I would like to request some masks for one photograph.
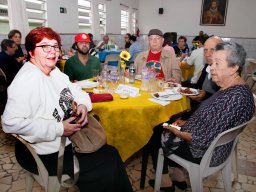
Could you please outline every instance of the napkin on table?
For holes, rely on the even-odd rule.
[[[157,103],[163,106],[165,106],[171,103],[169,102],[171,101],[165,101],[152,98],[149,98],[150,101]]]

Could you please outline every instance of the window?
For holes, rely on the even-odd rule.
[[[101,3],[99,3],[98,6],[99,15],[100,27],[100,34],[106,34],[106,5]]]
[[[78,10],[79,28],[79,32],[83,32],[90,33],[92,32],[92,5],[90,0],[78,0]]]
[[[128,26],[129,22],[129,13],[127,8],[123,6],[121,6],[121,34],[125,34],[128,33],[128,29],[129,25]]]
[[[136,34],[136,17],[137,19],[136,14],[136,9],[133,9],[131,23],[131,32],[132,34]]]
[[[26,9],[28,18],[28,22],[30,30],[37,27],[42,26],[46,26],[47,17],[46,10],[46,0],[25,0],[26,5]]]
[[[9,24],[8,13],[8,7],[7,0],[0,0],[0,33],[3,34],[7,34],[10,30]]]

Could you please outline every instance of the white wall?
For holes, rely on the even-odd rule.
[[[77,33],[79,28],[78,27],[78,11],[77,0],[48,0],[47,3],[47,14],[48,26],[52,28],[60,33]],[[67,9],[67,13],[60,13],[60,7],[63,7]]]
[[[48,26],[61,33],[78,33],[79,29],[78,28],[78,13],[77,0],[48,0],[47,3]],[[113,0],[109,1],[103,0],[92,0],[92,3],[101,2],[105,4],[106,4],[107,19],[106,22],[107,22],[106,31],[108,33],[116,34],[120,34],[121,27],[120,8],[120,3],[121,3],[129,7],[136,8],[138,8],[138,0]],[[64,7],[68,10],[66,14],[60,13],[60,7]]]
[[[226,26],[200,26],[200,19],[202,0],[138,0],[139,4],[139,26],[141,33],[146,34],[152,28],[158,28],[165,32],[176,32],[180,34],[191,36],[197,35],[200,30],[204,31],[208,34],[215,34],[224,37],[249,37],[256,38],[256,10],[255,12],[256,4],[256,0],[229,0],[228,4],[226,20]],[[160,15],[158,14],[158,10],[161,6],[164,8],[164,14]]]

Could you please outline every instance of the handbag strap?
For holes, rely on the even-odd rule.
[[[62,136],[61,138],[61,142],[58,155],[57,175],[60,185],[66,188],[68,188],[74,186],[78,179],[79,175],[79,163],[74,151],[73,149],[73,156],[74,174],[73,178],[67,179],[69,180],[63,180],[62,177],[63,169],[64,155],[66,144],[67,137]]]

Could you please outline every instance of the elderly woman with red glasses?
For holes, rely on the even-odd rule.
[[[83,92],[77,85],[71,83],[68,77],[55,66],[60,53],[60,47],[61,43],[60,36],[50,28],[46,27],[40,27],[34,29],[27,35],[25,45],[28,55],[28,61],[21,69],[8,89],[8,101],[2,119],[3,130],[8,133],[15,133],[20,135],[31,144],[45,165],[50,175],[57,175],[57,169],[58,152],[60,147],[61,136],[69,136],[82,128],[87,121],[87,114],[92,108],[91,101],[87,93]],[[105,145],[97,151],[89,154],[81,153],[76,153],[80,166],[80,173],[79,178],[76,184],[81,191],[86,191],[103,192],[107,191],[112,192],[116,191],[128,192],[133,191],[121,159],[117,151],[113,146]],[[22,143],[16,142],[15,152],[17,160],[22,167],[30,172],[37,173],[37,167],[31,156]],[[71,142],[68,140],[65,150],[64,159],[64,168],[63,173],[72,175],[73,171],[73,155]],[[76,117],[69,117],[68,113],[72,107],[73,100],[77,103],[77,115],[82,116],[76,125],[71,123]]]

